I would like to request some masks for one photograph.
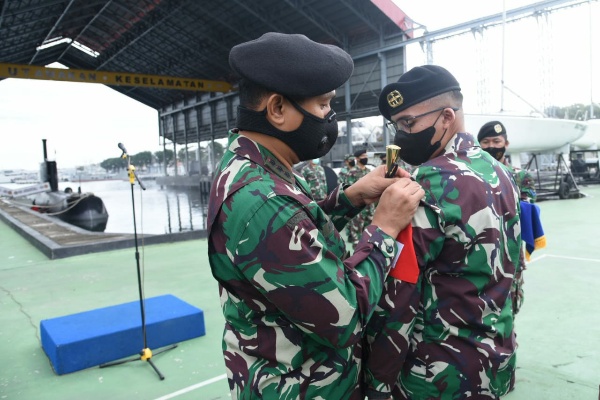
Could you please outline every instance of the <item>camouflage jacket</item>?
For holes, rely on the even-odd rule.
[[[367,337],[369,345],[365,376],[370,387],[380,392],[393,392],[395,399],[431,399],[496,398],[505,394],[513,387],[516,357],[510,291],[519,259],[521,244],[519,214],[519,198],[513,178],[504,167],[476,145],[471,134],[459,133],[447,145],[442,155],[428,161],[413,171],[413,176],[424,188],[426,195],[413,220],[413,241],[421,274],[416,285],[387,278],[383,297],[389,300],[379,304],[371,321]]]
[[[302,168],[302,173],[304,180],[308,183],[312,197],[315,201],[319,201],[324,199],[327,195],[327,184],[324,167],[318,165],[313,165],[307,162],[306,167]]]
[[[357,166],[354,166],[348,170],[345,183],[350,185],[354,183],[369,173],[369,169],[366,168],[362,169]]]
[[[347,178],[349,170],[348,167],[344,166],[343,166],[338,174],[338,183],[339,185],[343,185],[347,184]]]
[[[345,178],[345,184],[350,185],[354,184],[361,178],[367,175],[371,171],[367,168],[362,169],[355,165],[354,167],[350,168]],[[370,222],[373,217],[375,209],[375,204],[371,204],[363,209],[360,214],[360,218],[366,221]]]
[[[360,210],[353,207],[340,186],[318,204],[310,199],[308,186],[300,176],[288,170],[264,147],[233,131],[211,190],[208,208],[208,256],[213,275],[218,282],[223,313],[226,321],[223,339],[223,350],[230,388],[234,399],[362,399],[361,358],[361,337],[383,289],[383,283],[397,252],[396,241],[373,225],[368,227],[352,257],[344,260],[345,244],[338,231]]]
[[[509,164],[506,163],[505,165],[512,174],[515,181],[520,192],[520,199],[526,201],[535,202],[537,195],[535,188],[535,180],[533,176],[527,170],[519,169],[515,168]]]

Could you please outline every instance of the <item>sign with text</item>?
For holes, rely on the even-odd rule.
[[[0,63],[0,77],[7,78],[33,79],[104,84],[110,86],[126,86],[181,90],[213,92],[228,92],[233,88],[228,82],[164,76],[122,72],[117,72],[71,69],[66,69],[25,65]]]

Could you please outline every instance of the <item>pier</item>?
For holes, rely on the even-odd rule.
[[[125,233],[114,233],[92,232],[79,228],[55,218],[15,205],[4,199],[0,199],[0,220],[4,222],[18,233],[50,259],[56,259],[86,254],[135,247],[135,234]],[[203,238],[206,238],[206,231],[191,231],[157,235],[138,235],[138,241],[147,244],[156,244]]]

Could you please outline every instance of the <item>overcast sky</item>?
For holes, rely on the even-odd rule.
[[[0,170],[11,169],[37,170],[43,158],[42,139],[47,139],[49,158],[57,161],[60,169],[101,162],[107,158],[120,156],[119,143],[123,143],[131,155],[147,150],[155,152],[163,147],[159,144],[157,114],[155,110],[102,85],[16,79],[0,80],[0,130],[3,140],[0,150]],[[540,25],[533,18],[526,22],[507,26],[505,53],[505,84],[520,97],[538,107],[549,102],[561,106],[567,106],[576,102],[590,103],[592,91],[596,102],[600,102],[600,75],[593,80],[594,88],[590,90],[590,36],[589,25],[590,5],[584,5],[560,13],[561,17],[553,17],[547,25]],[[472,34],[439,42],[434,45],[434,63],[445,66],[458,78],[465,94],[465,109],[472,112],[495,111],[500,109],[501,29],[486,33],[482,47],[483,61],[478,63],[472,50],[474,41]],[[502,11],[503,1],[455,0],[450,3],[440,0],[395,0],[413,20],[425,25],[431,31]],[[425,64],[426,58],[419,45],[408,46],[408,67]],[[505,94],[504,108],[527,112],[532,109],[515,95]],[[534,3],[527,0],[505,0],[506,10]],[[598,1],[593,1],[591,8],[595,22],[600,18]],[[600,52],[596,43],[594,53],[596,70],[600,68]],[[485,96],[480,96],[482,82],[486,85]],[[550,54],[554,55],[549,61],[539,62],[548,58]],[[597,30],[593,36],[600,37]]]
[[[433,63],[446,67],[457,77],[465,95],[465,112],[496,112],[501,109],[524,113],[532,111],[532,105],[539,109],[549,105],[568,106],[577,103],[590,104],[593,96],[595,102],[600,102],[600,75],[591,76],[591,65],[600,70],[600,53],[599,49],[600,28],[596,26],[590,33],[590,14],[594,23],[600,18],[600,6],[597,1],[553,13],[547,18],[528,18],[506,25],[504,41],[501,26],[487,30],[482,38],[471,33],[435,42],[433,49]],[[394,0],[412,19],[426,26],[431,31],[455,25],[481,17],[503,12],[503,1],[454,0],[451,4],[442,0],[414,1]],[[428,63],[419,44],[409,45],[407,61],[409,68]],[[505,0],[505,9],[509,10],[539,2],[527,0]],[[507,88],[501,96],[502,77]],[[595,36],[597,43],[590,43]]]
[[[78,83],[16,79],[7,79],[0,82],[0,129],[4,143],[0,147],[0,170],[9,169],[30,169],[37,170],[39,163],[43,161],[43,150],[42,139],[47,139],[48,159],[57,161],[58,168],[67,168],[96,163],[112,157],[118,157],[122,154],[117,143],[123,143],[131,155],[146,150],[155,151],[160,149],[158,134],[157,111],[125,96],[103,85]]]

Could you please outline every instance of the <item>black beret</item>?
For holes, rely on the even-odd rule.
[[[229,55],[229,62],[232,69],[242,77],[275,92],[292,97],[309,98],[327,93],[338,88],[348,80],[353,71],[353,61],[350,55],[337,46],[317,43],[300,34],[286,34],[270,32],[255,40],[239,44],[232,48]]]
[[[441,94],[447,92],[461,89],[459,83],[451,73],[442,67],[434,65],[424,65],[412,69],[402,75],[396,83],[388,84],[382,91],[379,98],[379,108],[380,112],[386,119],[391,120],[391,116],[414,105]]]
[[[354,152],[354,156],[358,158],[359,157],[363,154],[367,153],[366,152],[366,149],[359,149]]]
[[[480,141],[484,138],[489,137],[493,137],[502,135],[506,135],[506,130],[503,124],[499,121],[490,121],[485,124],[481,127],[477,136],[478,141]]]

